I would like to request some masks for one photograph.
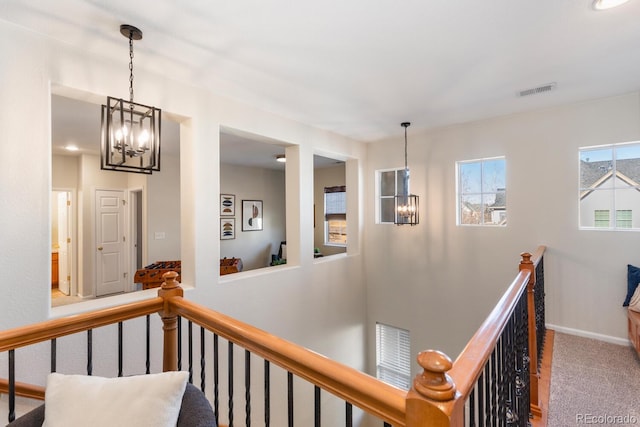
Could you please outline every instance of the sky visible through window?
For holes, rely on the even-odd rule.
[[[505,169],[506,163],[505,158],[490,158],[470,161],[458,162],[458,223],[470,225],[506,225],[506,176]]]

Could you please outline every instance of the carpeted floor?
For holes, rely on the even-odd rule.
[[[555,332],[549,402],[548,427],[563,427],[593,424],[602,425],[640,426],[640,360],[632,347],[612,344],[600,341]]]

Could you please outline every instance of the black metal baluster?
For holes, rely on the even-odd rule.
[[[514,336],[515,331],[514,324],[514,318],[512,315],[505,328],[505,363],[504,367],[505,375],[504,381],[505,385],[504,407],[504,417],[507,425],[511,425],[515,422],[514,413],[515,415],[513,403],[515,402],[515,367]]]
[[[294,418],[293,395],[293,375],[290,371],[287,374],[287,386],[288,394],[287,392],[288,412],[288,427],[294,427]]]
[[[52,338],[54,339],[51,339],[51,359],[50,364],[51,362],[50,372],[56,372],[57,368],[57,343],[56,338]]]
[[[536,267],[535,275],[536,279],[534,290],[536,335],[536,340],[538,360],[538,366],[540,366],[544,347],[544,343],[546,331],[545,308],[544,268],[543,264],[544,256],[543,256]]]
[[[122,377],[123,375],[123,322],[121,321],[119,322],[118,323],[118,377]]]
[[[264,411],[264,415],[265,427],[269,427],[270,423],[270,363],[268,360],[264,360],[264,406],[265,404]]]
[[[250,354],[249,350],[245,350],[245,411],[246,427],[250,427],[251,423],[251,395],[250,393],[251,383]]]
[[[481,427],[485,425],[484,420],[484,392],[483,388],[484,380],[484,374],[482,373],[479,377],[476,386],[478,393],[478,416],[477,418],[478,422],[478,426]]]
[[[150,374],[150,315],[146,315],[146,353],[145,370],[146,374]]]
[[[188,322],[188,367],[189,377],[188,379],[189,383],[193,383],[193,323],[190,319]]]
[[[177,346],[178,344],[177,355],[178,358],[177,363],[178,367],[177,365],[179,371],[182,370],[182,320],[181,316],[177,316]]]
[[[205,373],[206,375],[205,368],[206,364],[205,355],[205,328],[201,326],[200,329],[200,342],[201,356],[200,360],[201,374],[201,389],[204,393],[205,389]]]
[[[214,347],[213,351],[214,353],[213,357],[214,367],[213,365],[214,373],[213,371],[214,379],[214,414],[216,422],[216,425],[219,425],[218,420],[219,422],[219,345],[218,343],[219,339],[217,334],[214,334],[213,339],[214,343]]]
[[[488,361],[484,368],[484,379],[485,401],[485,426],[491,426],[491,421],[490,419],[491,415],[491,393],[490,380],[491,376],[490,369],[490,364]]]
[[[471,392],[469,396],[469,423],[468,423],[470,427],[476,427],[475,414],[476,413],[475,408],[475,388],[471,390]]]
[[[320,387],[316,386],[314,388],[314,413],[315,415],[314,419],[315,421],[314,426],[316,427],[320,427],[321,425],[321,392]]]
[[[88,329],[90,330],[87,330],[87,375],[92,375],[92,329]]]
[[[496,345],[497,361],[498,389],[498,405],[497,409],[498,419],[498,424],[500,427],[504,427],[505,423],[505,412],[506,414],[505,405],[506,400],[505,397],[505,392],[506,388],[504,368],[505,364],[505,337],[508,326],[506,326],[499,338]]]
[[[492,397],[491,401],[492,411],[491,410],[492,419],[491,426],[496,427],[497,425],[498,414],[497,407],[498,404],[497,399],[497,391],[498,387],[497,378],[496,353],[495,347],[491,354],[491,366],[492,378],[491,393]]]
[[[9,379],[8,377],[9,399],[9,408],[8,421],[11,422],[15,420],[15,362],[15,350],[11,349],[8,353],[8,371]]]
[[[234,390],[233,383],[234,376],[233,371],[233,346],[234,346],[232,342],[228,342],[228,389],[229,397],[228,395],[229,409],[229,427],[233,427],[233,394]]]
[[[523,365],[522,374],[522,385],[523,389],[522,398],[522,420],[528,425],[528,418],[533,418],[533,415],[530,411],[530,388],[529,384],[530,380],[530,360],[528,346],[528,313],[527,300],[525,295],[523,295],[520,300],[521,326],[521,331],[523,347],[521,356]]]
[[[386,422],[384,422],[383,425],[385,427],[392,427],[392,425]]]
[[[353,425],[353,407],[351,403],[347,402],[345,402],[345,426],[348,427],[352,427]]]

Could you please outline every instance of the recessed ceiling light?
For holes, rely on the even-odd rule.
[[[593,8],[596,10],[604,10],[616,7],[621,5],[627,2],[629,0],[594,0],[593,4]]]
[[[77,151],[80,149],[75,145],[71,144],[66,146],[65,145],[65,149],[69,151]]]
[[[286,161],[286,156],[283,154],[279,154],[281,155],[276,155],[276,161],[278,162],[285,163]]]

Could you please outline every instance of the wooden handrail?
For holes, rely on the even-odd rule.
[[[414,386],[407,396],[407,414],[409,426],[420,425],[420,421],[428,417],[430,425],[447,427],[464,425],[464,405],[490,357],[511,315],[524,292],[528,293],[527,297],[529,317],[529,342],[535,339],[535,315],[530,315],[534,305],[531,295],[532,287],[535,282],[535,268],[543,258],[546,246],[539,246],[533,254],[523,253],[520,271],[505,293],[460,354],[453,364],[444,354],[432,350],[422,353],[418,360],[425,371],[414,380]],[[531,410],[537,414],[537,374],[531,374],[532,393],[536,393]],[[534,320],[533,331],[531,325],[532,316]],[[531,343],[529,348],[531,356]]]
[[[255,354],[330,392],[364,410],[397,427],[405,427],[405,405],[406,391],[397,388],[382,382],[362,372],[344,365],[296,344],[290,342],[247,324],[182,298],[171,298],[168,303],[178,315],[195,323],[216,334],[249,350]]]
[[[456,360],[452,362],[444,353],[432,350],[420,353],[418,361],[425,371],[415,378],[413,387],[408,393],[355,369],[346,366],[310,350],[203,306],[182,298],[182,291],[175,279],[176,273],[167,272],[157,298],[102,310],[48,321],[0,332],[0,352],[158,312],[164,324],[164,348],[163,370],[176,369],[176,317],[180,316],[238,345],[305,380],[312,383],[396,427],[415,427],[424,425],[449,427],[463,425],[465,403],[482,372],[524,292],[530,292],[535,279],[535,267],[541,261],[546,248],[540,245],[533,255],[525,253],[518,274]],[[44,388],[16,382],[16,394],[41,399],[44,395]],[[0,392],[8,389],[7,380],[0,380]]]
[[[491,354],[518,300],[526,288],[530,274],[526,272],[519,272],[515,279],[486,319],[457,358],[449,372],[456,385],[458,392],[466,399],[478,378]]]
[[[41,322],[0,332],[0,352],[6,351],[34,344],[56,338],[138,317],[157,312],[162,309],[164,300],[160,296],[152,299],[104,309]]]
[[[45,389],[43,386],[39,386],[20,382],[15,382],[15,394],[18,396],[34,399],[40,400],[44,400],[45,394]],[[0,394],[5,393],[6,395],[9,391],[9,385],[7,379],[0,379]]]
[[[546,250],[546,246],[542,245],[537,247],[536,251],[532,254],[531,259],[535,267],[537,267],[540,262],[541,261]]]

